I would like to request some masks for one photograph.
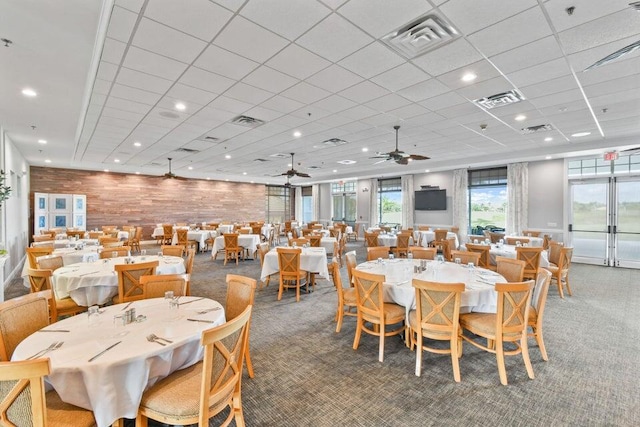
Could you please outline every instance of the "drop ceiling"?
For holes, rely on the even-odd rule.
[[[294,184],[358,177],[387,176],[516,161],[572,156],[640,145],[640,49],[585,73],[591,64],[640,39],[640,14],[625,0],[522,0],[518,1],[418,0],[393,1],[371,0],[219,0],[132,0],[100,1],[66,0],[64,8],[43,1],[1,0],[0,37],[14,41],[9,47],[0,46],[0,67],[4,72],[0,93],[0,124],[31,165],[162,175],[172,157],[172,171],[180,176],[282,184],[287,178],[278,175],[290,168],[288,153],[295,153],[295,169],[312,175],[312,179],[292,178]],[[382,39],[422,16],[436,17],[456,29],[456,37],[418,56],[407,58],[388,46]],[[432,158],[403,166],[370,157],[395,149],[394,125],[400,125],[399,150]],[[521,95],[524,100],[489,108],[474,101],[511,91]],[[29,99],[20,94],[25,87],[33,88],[38,96]],[[591,132],[587,137],[572,137],[579,132]],[[473,73],[475,80],[461,79]]]

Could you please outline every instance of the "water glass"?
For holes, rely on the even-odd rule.
[[[90,327],[96,326],[99,322],[99,307],[96,305],[88,307],[88,322]]]
[[[468,262],[467,266],[469,270],[475,269],[473,268],[475,267],[473,262]]]
[[[118,256],[118,252],[116,251],[112,251],[111,253],[111,257],[114,258],[116,258]]]
[[[383,260],[381,257],[377,259],[377,263],[379,264],[383,264]]]
[[[146,249],[143,249],[139,252],[141,252],[141,256],[146,256]]]
[[[393,253],[390,253],[388,257],[389,260],[393,260],[395,257]]]
[[[461,263],[461,259],[457,257],[454,260],[455,264],[460,265]]]
[[[174,292],[172,291],[166,291],[164,295],[165,302],[166,300],[171,308],[171,302],[174,298]]]
[[[407,258],[410,260],[413,260],[413,254],[410,250],[407,254]]]
[[[161,258],[163,257],[163,252],[161,251],[160,250],[157,254],[158,257]]]

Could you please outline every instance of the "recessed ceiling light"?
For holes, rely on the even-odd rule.
[[[428,173],[431,171],[428,169],[426,169],[425,172]]]
[[[104,172],[108,172],[111,170],[108,169],[104,169]]]
[[[46,163],[51,163],[51,160],[50,159],[46,159],[45,162]]]
[[[573,137],[580,137],[587,136],[591,134],[591,132],[580,132],[570,135]]]
[[[551,156],[546,156],[545,159],[547,160],[549,160],[553,157]]]
[[[461,79],[462,81],[469,82],[475,80],[477,77],[477,75],[473,73],[469,72],[469,73],[464,74]]]
[[[226,156],[225,154],[225,159],[231,159],[231,156],[227,154]]]
[[[548,142],[553,141],[553,138],[551,137],[547,137],[543,139],[545,140],[543,141]]]
[[[363,147],[362,150],[362,152],[368,152],[368,148],[367,147]]]
[[[138,171],[135,172],[136,175],[140,175],[140,172]]]
[[[300,131],[295,131],[293,134],[293,136],[297,138],[301,136],[302,135]]]
[[[136,147],[140,147],[142,145],[141,143],[136,141],[133,145]]]
[[[41,139],[40,140],[39,138],[38,143],[43,144],[47,144],[47,140]]]
[[[333,173],[337,173],[337,170],[335,169],[334,168]]]
[[[181,102],[179,102],[174,105],[175,109],[179,111],[183,111],[186,110],[186,105],[183,103]]]
[[[243,175],[247,175],[247,172],[243,172]]]
[[[518,114],[515,118],[516,121],[524,121],[526,118],[526,116],[521,114],[519,116]]]
[[[228,180],[230,179],[225,179],[226,182],[230,181]]]
[[[345,165],[351,165],[356,163],[356,161],[354,160],[340,160],[342,161],[337,161],[337,163]]]
[[[250,183],[254,184],[254,181],[250,181]]]
[[[194,167],[190,166],[189,165],[188,170],[193,170],[193,168]]]
[[[120,159],[116,158],[114,160],[115,163],[119,163],[120,161]]]
[[[37,95],[37,94],[33,89],[29,88],[26,88],[22,90],[22,94],[25,96],[30,97],[36,97]]]

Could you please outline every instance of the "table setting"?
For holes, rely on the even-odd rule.
[[[317,273],[322,278],[329,279],[329,274],[327,264],[327,253],[324,247],[301,247],[300,264],[300,269],[305,271]],[[279,268],[277,248],[273,248],[268,252],[265,255],[261,272],[261,280],[264,281],[271,275],[279,272]]]

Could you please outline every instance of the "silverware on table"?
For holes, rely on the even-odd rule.
[[[147,336],[146,339],[150,342],[156,343],[162,346],[165,346],[166,344],[157,340],[158,339],[154,338],[153,334]]]
[[[211,320],[195,319],[189,318],[186,320],[195,322],[210,323],[216,323],[216,322]]]
[[[201,297],[199,298],[185,302],[179,304],[179,305],[183,305],[198,301],[205,299],[206,299],[205,297]]]
[[[130,302],[124,306],[121,310],[122,311],[126,310],[126,309],[134,302],[132,301]]]
[[[42,356],[61,347],[64,343],[64,341],[59,341],[61,342],[55,342],[53,343],[48,347],[38,352],[26,359],[27,360],[31,360]]]
[[[156,334],[151,333],[153,334],[148,335],[147,338],[150,341],[164,341],[167,343],[173,343],[173,341],[156,335]],[[163,344],[159,342],[157,342],[160,344]]]
[[[37,332],[70,332],[70,330],[60,329],[41,329]]]
[[[88,362],[91,362],[98,358],[98,357],[102,355],[122,342],[123,341],[119,341],[106,348],[89,359]]]
[[[207,309],[200,311],[196,312],[196,314],[200,315],[208,313],[214,311],[220,310],[220,307],[216,307],[208,309]]]

